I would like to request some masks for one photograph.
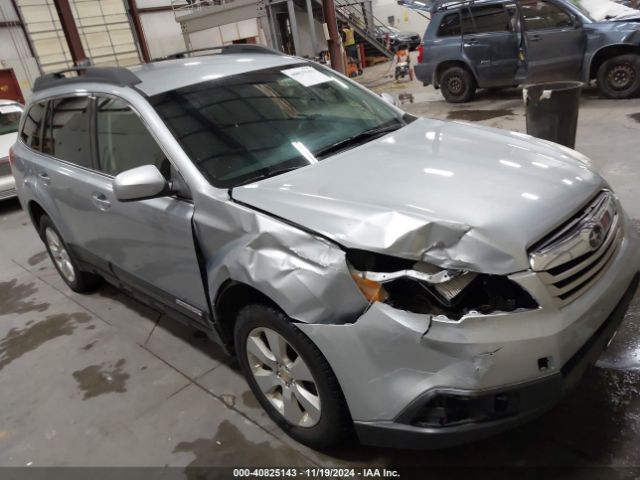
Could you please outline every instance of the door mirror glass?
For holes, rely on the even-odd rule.
[[[169,185],[165,178],[155,165],[146,165],[125,171],[117,175],[113,181],[113,190],[117,199],[121,201],[128,201],[141,200],[160,196],[169,193]]]

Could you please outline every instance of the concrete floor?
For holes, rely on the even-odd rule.
[[[610,347],[569,397],[547,415],[518,429],[475,444],[432,453],[363,448],[354,441],[335,451],[317,452],[301,446],[282,433],[263,413],[238,371],[235,363],[197,332],[165,317],[107,286],[89,296],[72,293],[59,278],[18,201],[0,203],[0,466],[198,466],[341,465],[407,467],[420,466],[441,477],[461,474],[459,467],[498,469],[505,467],[560,467],[564,475],[608,477],[614,467],[619,477],[640,476],[640,297],[636,297],[627,318]],[[640,219],[640,171],[639,100],[615,102],[598,99],[589,91],[582,102],[577,148],[590,157],[610,181],[635,219]],[[443,102],[439,93],[408,82],[382,84],[387,66],[369,70],[363,81],[377,83],[376,91],[389,91],[401,97],[407,111],[442,118],[464,119],[493,126],[525,131],[520,90],[480,95],[477,102],[453,107]]]

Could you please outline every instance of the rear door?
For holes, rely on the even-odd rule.
[[[483,87],[512,85],[518,82],[514,81],[518,64],[519,36],[515,28],[515,24],[507,13],[504,4],[497,3],[470,7],[461,9],[462,21],[464,54],[475,68],[477,72],[479,85]]]
[[[32,149],[39,143],[39,149],[44,158],[34,157],[35,167],[35,179],[39,196],[45,208],[67,243],[74,252],[81,247],[86,230],[90,224],[92,212],[86,200],[90,194],[90,183],[93,175],[93,162],[90,132],[92,97],[86,94],[52,99],[48,102],[42,127],[41,140],[34,135]],[[25,128],[30,120],[26,119]]]
[[[523,0],[519,2],[524,32],[525,52],[527,67],[527,82],[540,82],[560,80],[574,80],[579,78],[586,44],[582,27],[578,19],[560,5],[548,0]]]

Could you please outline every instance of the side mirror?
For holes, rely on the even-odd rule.
[[[125,171],[117,175],[113,181],[113,189],[115,197],[120,201],[130,201],[141,200],[156,197],[169,192],[169,184],[155,165],[146,165]]]
[[[577,15],[573,14],[572,17],[573,25],[575,29],[578,29],[582,27],[582,22],[581,18]]]
[[[397,102],[394,96],[386,92],[384,92],[380,94],[380,96],[381,98],[388,103],[394,106],[397,106]]]

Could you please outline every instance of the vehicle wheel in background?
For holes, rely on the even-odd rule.
[[[74,291],[80,293],[88,292],[94,289],[100,284],[102,279],[97,275],[79,270],[77,263],[70,252],[66,244],[55,226],[48,216],[42,215],[40,222],[40,234],[57,271],[68,286]]]
[[[640,94],[640,55],[632,54],[626,54],[613,57],[603,63],[600,67],[597,73],[597,79],[598,85],[602,93],[608,98],[619,99],[630,98]]]
[[[285,314],[269,306],[254,304],[245,307],[239,312],[234,329],[234,341],[239,363],[253,393],[274,422],[297,441],[315,448],[323,448],[337,444],[348,436],[352,428],[352,422],[343,394],[333,371],[320,351],[301,331],[294,326]]]
[[[477,86],[474,76],[464,67],[455,66],[449,68],[444,71],[440,78],[439,84],[443,95],[447,102],[452,103],[462,103],[470,101],[474,96]]]

